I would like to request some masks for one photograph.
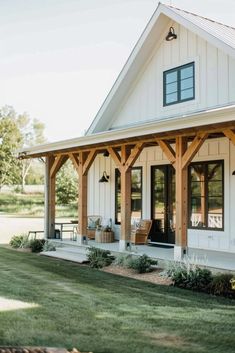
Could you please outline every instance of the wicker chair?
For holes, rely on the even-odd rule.
[[[131,243],[136,244],[147,244],[148,237],[152,224],[152,220],[140,220],[140,222],[137,228],[136,229],[132,229],[131,234]]]

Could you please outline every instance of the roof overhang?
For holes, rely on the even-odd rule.
[[[103,132],[67,140],[60,141],[23,149],[18,153],[19,158],[29,158],[42,157],[50,154],[54,154],[74,152],[81,150],[88,150],[94,148],[94,147],[102,149],[106,146],[116,145],[124,143],[129,143],[140,140],[149,139],[156,137],[169,138],[177,135],[188,134],[193,134],[200,130],[214,129],[216,131],[221,128],[228,126],[235,128],[235,104],[223,107],[218,107],[208,110],[203,111],[180,116],[176,116],[147,122],[143,124],[133,125],[130,127]]]

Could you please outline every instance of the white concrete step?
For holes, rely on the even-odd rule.
[[[64,247],[60,248],[57,248],[56,251],[51,251],[41,252],[40,255],[52,257],[60,259],[62,259],[79,263],[83,263],[88,261],[87,257],[87,253],[86,249],[76,249]]]

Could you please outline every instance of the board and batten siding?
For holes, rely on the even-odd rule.
[[[232,145],[227,138],[214,139],[206,140],[195,157],[193,161],[224,160],[224,213],[225,217],[224,224],[224,231],[200,230],[192,229],[188,229],[188,246],[192,248],[216,250],[221,251],[235,252],[235,219],[234,215],[235,203],[235,176],[231,175],[235,168],[235,146]],[[114,224],[115,210],[115,165],[110,157],[104,157],[101,153],[96,158],[88,173],[88,215],[101,215],[105,225],[111,217],[116,239],[119,239],[120,226]],[[134,166],[141,166],[143,173],[143,188],[142,211],[142,218],[151,218],[151,166],[157,165],[170,164],[162,151],[159,147],[148,147],[143,150]],[[105,170],[110,178],[108,183],[99,183],[99,180]]]
[[[172,116],[180,115],[217,106],[235,102],[235,59],[218,49],[202,38],[176,23],[172,23],[177,34],[177,39],[170,42],[164,41],[154,49],[151,56],[142,69],[131,86],[123,102],[110,121],[110,125],[106,128],[112,128],[112,129],[129,126],[136,123],[142,123],[146,121],[159,120]],[[163,107],[163,71],[171,69],[191,62],[195,62],[195,99],[184,103],[180,103]]]

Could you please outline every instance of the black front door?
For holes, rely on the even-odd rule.
[[[153,223],[152,228],[150,234],[150,241],[159,243],[174,244],[175,242],[175,172],[174,168],[170,165],[164,165],[162,166],[152,166],[151,171],[151,204],[152,202],[151,209]]]

